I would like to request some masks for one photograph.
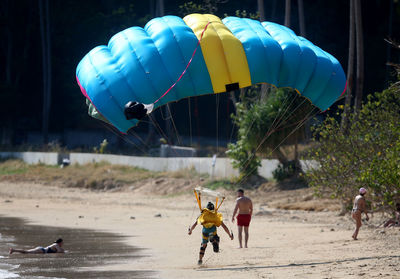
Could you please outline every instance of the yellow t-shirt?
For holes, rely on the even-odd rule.
[[[219,227],[221,224],[223,219],[222,214],[214,211],[215,210],[210,210],[206,208],[205,207],[202,211],[202,213],[199,217],[197,221],[199,225],[200,224],[202,225],[206,228],[209,228],[213,226],[215,226]]]

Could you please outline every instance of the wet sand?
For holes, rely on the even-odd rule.
[[[109,265],[124,264],[133,262],[139,259],[141,249],[124,244],[124,237],[116,234],[95,231],[84,229],[73,229],[58,227],[47,227],[35,225],[30,225],[23,219],[0,216],[0,253],[3,275],[0,274],[0,278],[8,278],[5,270],[9,269],[8,273],[10,277],[15,277],[17,273],[21,278],[83,278],[151,278],[153,272],[139,271],[100,270]],[[38,246],[46,246],[51,244],[55,240],[60,237],[64,239],[64,247],[68,252],[64,254],[23,254],[15,253],[8,255],[8,247],[23,249],[29,249]]]

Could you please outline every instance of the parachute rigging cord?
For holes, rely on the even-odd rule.
[[[125,106],[124,113],[127,120],[136,119],[140,120],[142,118],[153,111],[154,107],[154,105],[168,94],[175,86],[181,79],[185,74],[191,63],[194,57],[202,39],[205,32],[208,26],[211,22],[208,22],[204,28],[199,39],[190,59],[186,66],[184,70],[178,78],[175,83],[171,85],[169,89],[164,92],[159,98],[152,103],[150,104],[145,104],[134,102],[128,102]]]
[[[285,140],[289,137],[301,127],[310,119],[319,113],[319,111],[318,111],[314,113],[312,112],[316,109],[314,107],[303,119],[299,121],[297,125],[273,150],[272,149],[268,155],[272,154],[275,150],[281,146]],[[257,147],[251,154],[244,164],[246,164],[245,168],[247,168],[251,159],[253,158],[258,150],[266,140],[276,129],[275,129],[270,133],[265,135],[265,136]],[[237,185],[239,185],[249,176],[251,172],[247,172],[249,173],[245,175],[237,182]],[[253,170],[258,167],[256,167],[251,170]]]

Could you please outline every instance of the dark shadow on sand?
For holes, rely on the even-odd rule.
[[[21,219],[0,216],[0,253],[2,263],[19,267],[12,271],[19,274],[23,278],[41,278],[45,277],[58,278],[131,278],[151,278],[154,272],[150,271],[103,271],[107,265],[128,263],[136,261],[140,256],[140,249],[127,245],[123,243],[124,237],[115,234],[82,229],[74,229],[59,227],[46,227],[34,225],[28,225]],[[64,239],[64,247],[68,252],[64,254],[16,254],[8,255],[8,248],[11,247],[25,249],[29,249],[38,246],[46,246],[60,237]],[[100,267],[102,267],[101,271],[95,269]]]
[[[299,263],[294,263],[282,265],[259,266],[246,266],[236,267],[210,268],[206,268],[206,267],[198,269],[198,271],[239,271],[257,269],[265,269],[282,268],[286,268],[304,266],[309,266],[322,265],[336,263],[354,262],[359,261],[374,259],[389,259],[400,258],[400,256],[387,255],[387,256],[364,257],[355,258],[338,260],[326,261],[321,262]]]

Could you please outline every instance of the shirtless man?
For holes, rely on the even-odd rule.
[[[236,204],[232,217],[232,221],[233,223],[237,212],[238,212],[237,219],[238,230],[239,248],[242,248],[242,232],[244,228],[245,238],[245,243],[244,247],[246,248],[248,247],[247,242],[248,244],[249,234],[249,226],[251,218],[253,211],[253,205],[251,199],[245,196],[244,197],[244,192],[241,188],[237,192],[237,197]]]
[[[362,212],[364,212],[366,216],[366,220],[368,221],[369,219],[366,208],[366,203],[365,198],[364,196],[367,192],[365,188],[360,188],[359,191],[359,195],[355,196],[354,203],[352,211],[352,217],[356,222],[356,227],[352,237],[355,240],[357,240],[358,233],[361,226],[362,226],[361,217]]]

